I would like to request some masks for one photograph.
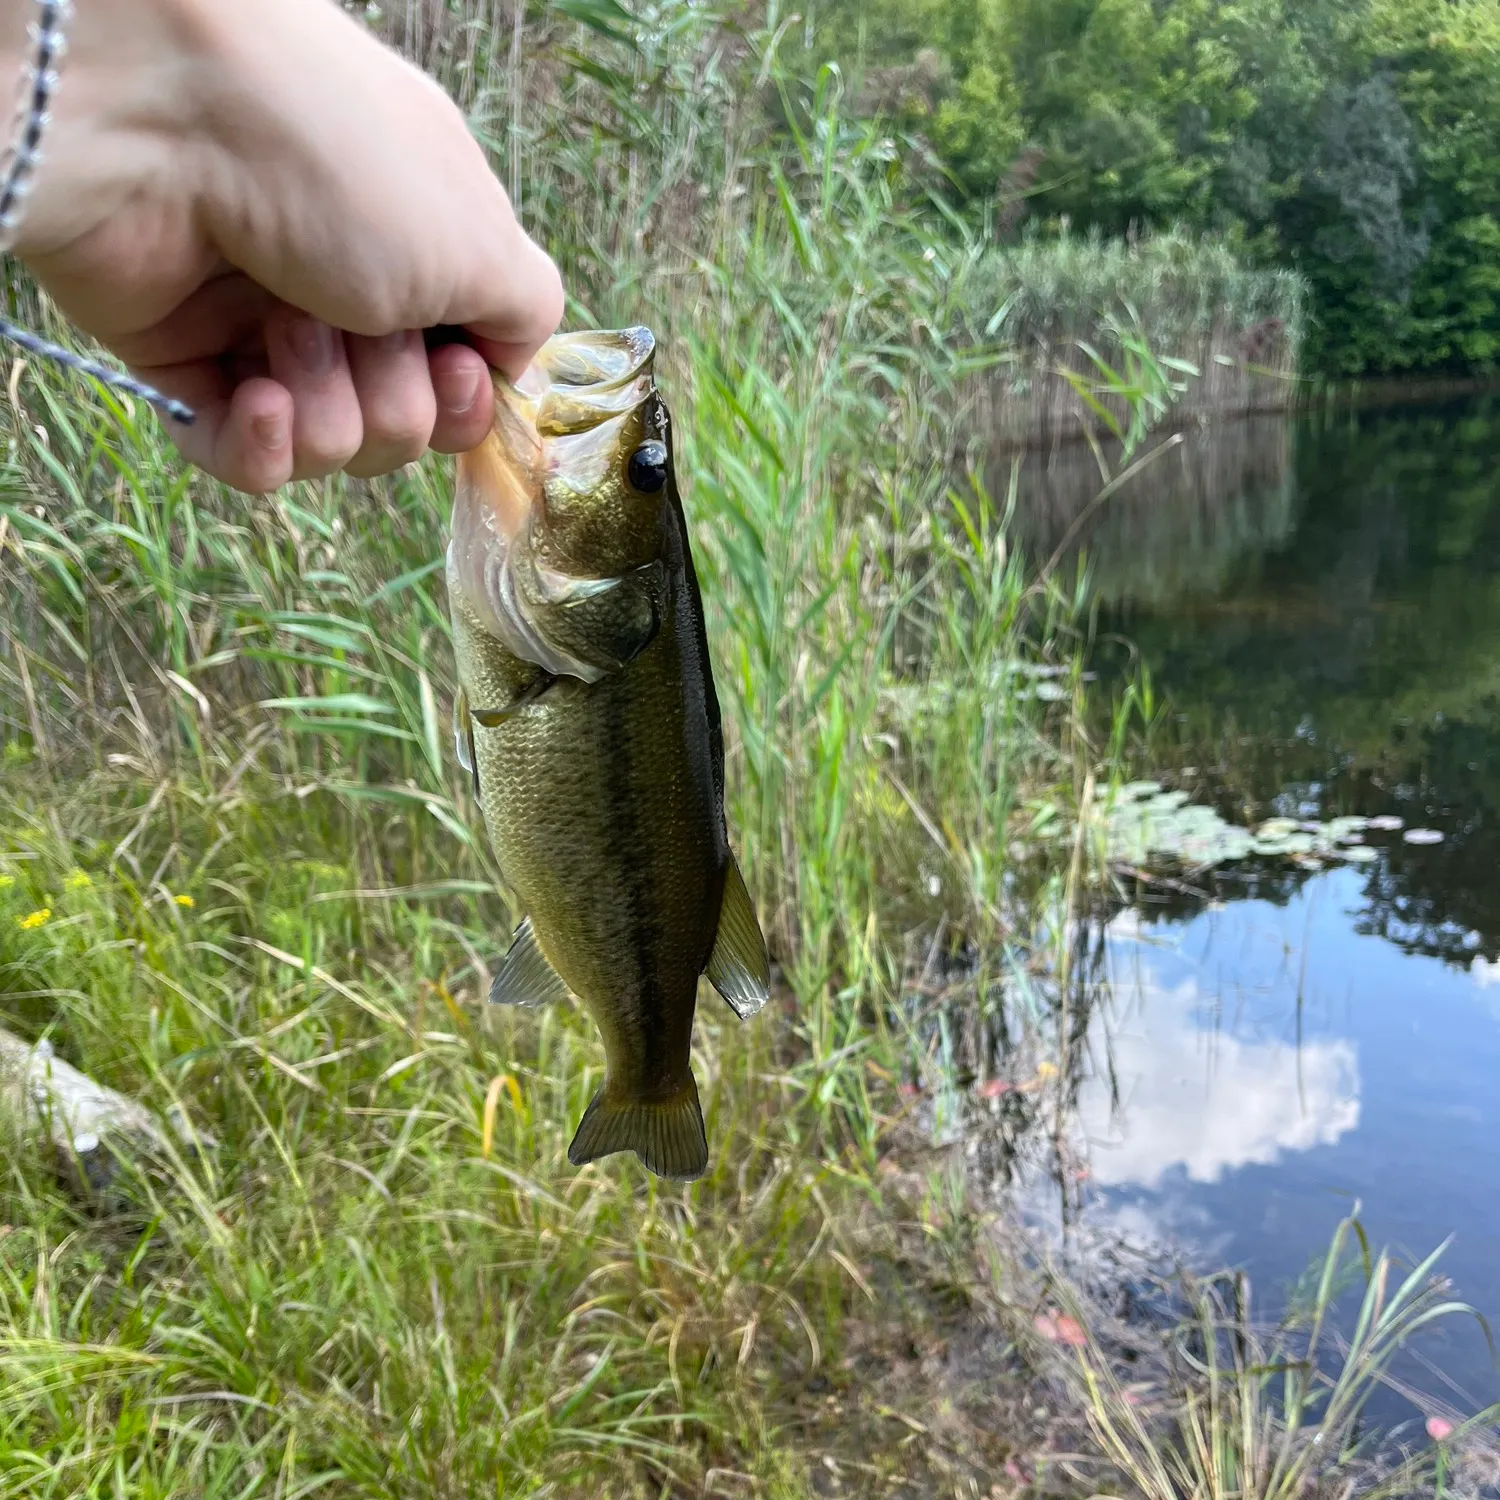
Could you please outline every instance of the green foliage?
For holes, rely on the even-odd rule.
[[[1027,213],[1050,228],[1066,223],[1110,235],[1173,224],[1224,234],[1244,255],[1304,275],[1312,290],[1309,352],[1315,368],[1333,374],[1489,367],[1500,352],[1500,305],[1494,261],[1500,219],[1500,12],[1487,0],[1007,0],[978,7],[955,0],[831,0],[820,44],[880,80],[904,80],[904,89],[871,89],[868,96],[925,137],[980,214],[1006,233]]]
[[[994,194],[1024,140],[1020,104],[1003,39],[1001,6],[993,0],[955,6],[948,0],[877,0],[871,5],[836,0],[812,11],[817,25],[815,48],[853,62],[863,84],[858,99],[863,110],[884,112],[903,130],[927,136],[951,179],[962,191],[983,197]]]
[[[1174,229],[1131,243],[1098,235],[1024,236],[1019,243],[986,251],[968,280],[968,294],[976,320],[1004,316],[988,330],[1023,348],[1040,342],[1054,344],[1088,334],[1109,317],[1139,321],[1162,351],[1187,352],[1214,329],[1241,331],[1272,318],[1279,320],[1294,351],[1304,336],[1305,311],[1301,281],[1294,273],[1251,268],[1225,241]]]
[[[1383,300],[1379,327],[1386,345],[1385,368],[1408,369],[1437,365],[1490,367],[1500,361],[1500,276],[1495,255],[1500,246],[1500,10],[1479,0],[1439,3],[1435,0],[1381,0],[1371,50],[1389,67],[1393,90],[1410,125],[1413,188],[1410,217],[1425,242],[1426,252],[1410,271],[1408,296]],[[1367,364],[1377,362],[1376,351],[1368,350]]]

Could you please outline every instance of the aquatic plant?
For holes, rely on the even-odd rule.
[[[1110,1462],[1132,1492],[1151,1500],[1291,1500],[1309,1494],[1403,1495],[1440,1489],[1457,1434],[1469,1485],[1480,1488],[1494,1475],[1496,1454],[1483,1438],[1500,1407],[1458,1424],[1434,1409],[1434,1445],[1392,1460],[1384,1434],[1364,1421],[1369,1400],[1390,1377],[1393,1360],[1417,1333],[1445,1317],[1479,1315],[1452,1297],[1446,1281],[1435,1273],[1442,1247],[1402,1274],[1397,1260],[1387,1249],[1373,1255],[1356,1212],[1340,1223],[1312,1276],[1307,1300],[1268,1333],[1254,1322],[1249,1279],[1241,1272],[1185,1282],[1183,1314],[1128,1387],[1095,1340],[1082,1342],[1068,1370],[1084,1391],[1091,1426]],[[1338,1307],[1351,1280],[1363,1287],[1351,1325],[1338,1317]],[[1351,1329],[1346,1343],[1334,1331],[1343,1325]]]
[[[1390,820],[1345,816],[1325,821],[1280,817],[1269,819],[1253,829],[1229,823],[1214,808],[1193,802],[1186,790],[1164,788],[1156,781],[1140,780],[1127,783],[1093,810],[1093,822],[1102,837],[1104,860],[1137,868],[1169,861],[1197,871],[1254,857],[1288,858],[1308,869],[1330,862],[1369,863],[1379,858],[1377,849],[1364,842],[1367,829],[1389,827]],[[1427,830],[1407,830],[1407,841],[1438,842]]]
[[[1256,269],[1221,240],[1173,229],[1127,239],[1097,235],[1027,236],[1020,244],[987,249],[964,280],[964,326],[972,337],[1003,338],[1011,351],[1006,370],[992,384],[984,418],[1001,443],[1033,443],[1074,436],[1091,412],[1075,399],[1081,382],[1094,387],[1117,417],[1126,409],[1109,381],[1099,382],[1100,361],[1112,367],[1126,362],[1145,345],[1165,355],[1182,384],[1174,404],[1177,419],[1287,407],[1296,400],[1300,352],[1305,333],[1306,287],[1296,272]]]

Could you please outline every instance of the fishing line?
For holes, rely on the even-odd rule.
[[[50,105],[58,87],[60,66],[67,49],[66,26],[72,14],[71,0],[37,0],[40,15],[28,28],[34,56],[22,69],[16,121],[0,187],[0,252],[9,252],[14,245],[38,164],[42,161],[42,142],[50,117]],[[46,359],[142,399],[178,423],[190,425],[196,416],[192,408],[123,372],[108,367],[0,318],[0,337]]]

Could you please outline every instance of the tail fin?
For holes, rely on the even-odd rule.
[[[696,1082],[689,1071],[685,1085],[676,1096],[662,1100],[612,1097],[608,1083],[595,1095],[582,1118],[568,1153],[570,1161],[575,1167],[622,1150],[633,1150],[649,1170],[664,1178],[691,1181],[703,1176],[708,1164],[708,1149]]]

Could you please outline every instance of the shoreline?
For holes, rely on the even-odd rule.
[[[1292,392],[1288,399],[1254,400],[1217,407],[1175,404],[1150,429],[1146,441],[1255,418],[1279,415],[1291,419],[1337,411],[1371,411],[1426,404],[1500,391],[1500,374],[1492,377],[1437,377],[1419,380],[1388,378],[1322,386],[1313,378],[1288,377],[1297,386],[1305,386],[1305,393]],[[1036,426],[1019,436],[998,435],[988,441],[991,456],[1070,450],[1087,445],[1091,419],[1075,411],[1071,421]],[[1115,441],[1106,433],[1105,441]]]

